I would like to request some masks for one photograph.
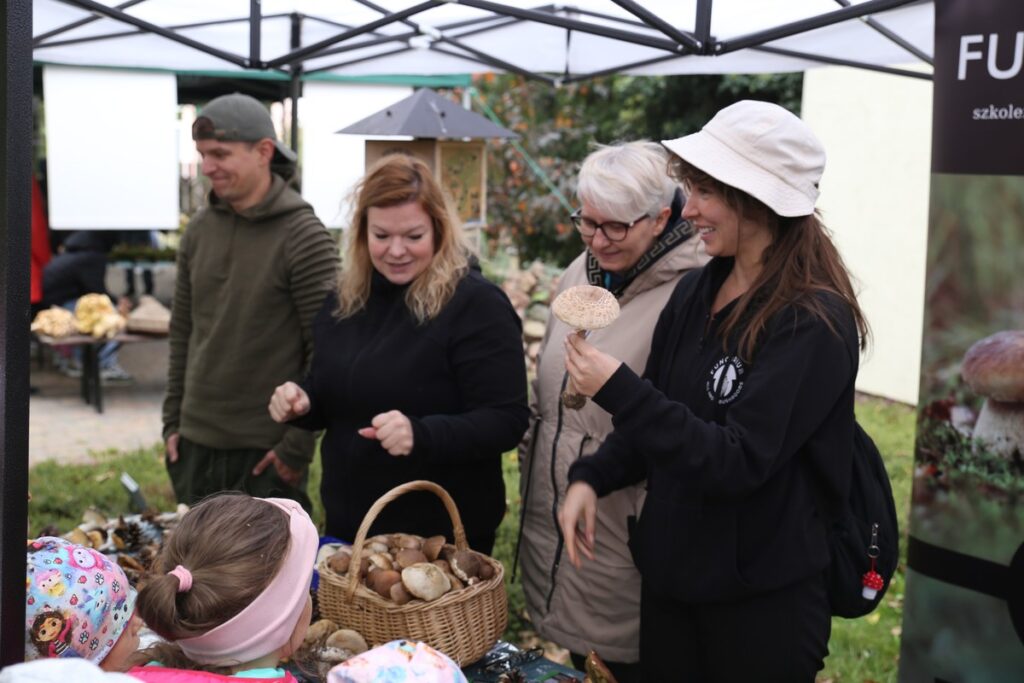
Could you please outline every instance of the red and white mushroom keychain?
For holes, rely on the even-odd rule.
[[[876,567],[876,560],[879,554],[880,550],[877,544],[878,536],[878,523],[872,524],[872,537],[871,544],[868,549],[868,554],[871,564],[870,570],[863,575],[862,580],[862,596],[868,600],[874,600],[878,592],[884,588],[885,583],[883,577],[875,571]]]

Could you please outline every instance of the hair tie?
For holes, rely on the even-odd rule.
[[[187,592],[191,589],[193,582],[193,578],[191,572],[183,566],[179,564],[175,568],[168,572],[168,575],[172,575],[178,578],[179,582],[178,593]]]

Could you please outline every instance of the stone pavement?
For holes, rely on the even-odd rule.
[[[29,466],[41,461],[54,459],[70,463],[91,462],[93,452],[110,449],[127,450],[151,447],[161,441],[161,406],[166,383],[168,344],[166,340],[127,344],[119,350],[120,364],[135,377],[132,383],[103,386],[104,413],[100,414],[81,399],[79,380],[66,377],[55,371],[48,359],[42,369],[33,358],[30,381],[36,392],[30,397],[29,442]]]

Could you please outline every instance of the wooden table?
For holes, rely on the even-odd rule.
[[[103,413],[103,397],[99,363],[99,352],[102,346],[108,342],[113,341],[125,344],[165,340],[168,334],[146,334],[123,332],[110,339],[103,338],[97,339],[89,335],[78,334],[62,337],[55,337],[39,334],[34,335],[36,340],[42,345],[51,347],[60,346],[82,347],[82,370],[80,383],[82,399],[88,404],[93,405],[98,413]]]

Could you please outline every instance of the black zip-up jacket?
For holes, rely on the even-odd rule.
[[[569,481],[587,481],[600,496],[647,477],[649,494],[630,543],[644,580],[657,594],[692,603],[739,599],[785,586],[822,570],[829,562],[825,525],[815,506],[816,496],[847,496],[853,444],[855,380],[859,356],[857,331],[850,308],[836,294],[817,293],[834,326],[793,303],[770,318],[751,364],[738,359],[735,334],[724,347],[718,329],[736,302],[711,315],[713,298],[732,267],[732,259],[715,258],[704,269],[683,277],[658,320],[643,380],[623,364],[593,399],[613,416],[614,431],[595,455],[580,460],[570,469]],[[812,475],[811,460],[822,475]]]
[[[501,463],[501,454],[515,447],[527,427],[529,414],[520,320],[504,292],[472,269],[459,282],[450,301],[434,319],[419,325],[405,303],[406,286],[396,286],[374,271],[369,299],[362,311],[342,320],[335,319],[336,294],[330,293],[313,322],[313,360],[310,374],[302,384],[311,401],[311,411],[291,424],[312,429],[326,429],[321,451],[323,470],[321,494],[325,509],[327,533],[351,542],[369,507],[392,486],[423,478],[440,484],[455,499],[469,540],[494,533],[506,510]],[[433,493],[417,492],[402,496],[384,508],[370,533],[403,532],[424,535],[451,534],[449,515]],[[410,456],[392,457],[376,441],[356,434],[376,415],[391,410],[401,411],[412,422],[414,445]]]

